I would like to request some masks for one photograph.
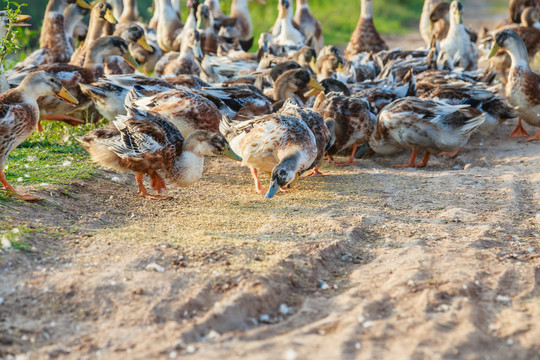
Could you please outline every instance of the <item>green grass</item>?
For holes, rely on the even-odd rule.
[[[69,184],[72,179],[87,179],[92,177],[95,172],[96,167],[89,159],[87,152],[80,146],[75,137],[82,135],[96,127],[92,124],[75,128],[61,123],[51,122],[45,122],[43,133],[34,132],[31,136],[10,154],[7,163],[6,176],[9,182],[15,187],[25,184]]]

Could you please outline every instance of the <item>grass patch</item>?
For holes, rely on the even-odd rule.
[[[14,185],[43,183],[52,184],[67,184],[73,179],[88,179],[94,175],[96,167],[89,159],[87,152],[81,147],[76,138],[96,127],[93,123],[75,128],[58,122],[46,122],[42,133],[35,132],[9,155],[5,171],[7,179]],[[0,204],[8,199],[4,194],[0,194]]]

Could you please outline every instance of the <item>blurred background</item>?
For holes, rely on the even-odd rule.
[[[330,44],[344,44],[348,42],[350,36],[356,25],[360,12],[360,0],[309,0],[311,12],[323,23],[325,43]],[[424,0],[374,0],[374,19],[377,29],[384,34],[401,34],[417,30],[418,23]],[[250,2],[250,8],[254,30],[255,39],[257,39],[260,33],[266,31],[273,25],[277,16],[277,0],[267,0],[267,5],[262,5],[256,2]],[[24,30],[28,48],[35,48],[39,37],[37,33],[40,28],[43,15],[48,2],[47,0],[20,0],[20,4],[27,3],[27,6],[22,7],[22,12],[32,16],[32,28]],[[153,0],[138,0],[138,7],[141,18],[146,21],[150,18],[153,11]],[[507,7],[508,0],[487,0],[479,2],[489,4],[491,11],[496,12]],[[222,9],[228,14],[232,0],[221,0]],[[182,7],[182,17],[184,21],[187,15],[186,0],[180,0]],[[470,0],[461,1],[466,5],[475,6],[478,1]],[[0,0],[1,7],[5,8],[7,0]]]

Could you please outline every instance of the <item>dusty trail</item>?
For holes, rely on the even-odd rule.
[[[17,226],[21,237],[35,249],[0,253],[0,359],[22,354],[31,359],[127,359],[172,358],[217,359],[540,359],[540,144],[507,138],[514,124],[509,122],[487,138],[474,137],[456,159],[435,158],[427,169],[394,169],[390,165],[407,162],[409,154],[361,159],[358,168],[341,168],[326,164],[322,168],[330,177],[301,179],[298,190],[279,194],[269,202],[253,192],[249,171],[227,160],[210,160],[202,181],[188,189],[172,189],[173,201],[151,202],[136,198],[134,180],[126,174],[117,182],[109,180],[117,174],[101,171],[92,182],[76,180],[69,188],[51,187],[38,193],[48,200],[36,205],[15,203],[0,209],[0,223],[4,229]]]

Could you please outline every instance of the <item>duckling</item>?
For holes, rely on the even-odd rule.
[[[160,194],[162,190],[167,190],[166,185],[158,171],[168,180],[179,187],[188,187],[200,179],[203,173],[205,156],[225,156],[237,160],[241,160],[230,148],[226,140],[221,134],[200,130],[195,132],[184,138],[178,129],[157,113],[147,112],[132,108],[127,108],[128,115],[118,116],[113,123],[93,131],[78,139],[94,161],[107,168],[124,172],[133,170],[138,186],[138,194],[145,198],[152,199],[168,199]],[[143,182],[144,173],[150,176],[154,190],[159,194],[155,195],[148,194]]]
[[[99,39],[103,34],[104,29],[107,23],[116,24],[117,22],[113,14],[111,5],[105,2],[100,2],[92,8],[88,32],[85,42],[80,46],[76,50],[71,57],[70,65],[83,66],[87,52],[93,42]]]
[[[446,38],[440,42],[440,49],[443,50],[453,59],[460,58],[456,65],[461,67],[465,70],[476,70],[478,63],[478,51],[476,46],[472,41],[464,26],[462,17],[463,7],[459,1],[455,0],[450,4],[450,26]]]
[[[485,121],[485,115],[478,109],[465,105],[450,105],[446,103],[432,100],[422,100],[415,97],[406,97],[397,100],[384,108],[379,115],[375,129],[371,135],[369,142],[371,149],[378,153],[391,154],[403,149],[413,150],[408,164],[402,165],[395,165],[395,167],[426,167],[431,153],[450,152],[465,145],[471,135]],[[415,162],[419,150],[424,150],[425,154],[420,164]]]
[[[197,58],[202,59],[203,57],[200,46],[200,35],[198,31],[194,30],[188,30],[185,34],[182,43],[182,47],[180,53],[171,52],[156,63],[155,70],[155,75],[162,77],[168,77],[177,76],[183,74],[187,74],[200,75],[201,69],[194,57],[194,53]]]
[[[270,187],[265,196],[267,198],[272,198],[280,188],[284,188],[297,179],[298,175],[309,168],[314,162],[317,157],[318,151],[315,136],[306,123],[299,118],[278,114],[270,114],[243,121],[232,121],[225,115],[219,126],[220,131],[230,143],[232,150],[242,158],[242,165],[250,167],[251,173],[254,179],[256,192],[262,194],[263,190],[258,175],[258,171],[271,172],[271,180]]]
[[[297,0],[297,4],[296,11],[294,18],[295,22],[299,25],[301,31],[308,40],[312,39],[314,48],[317,53],[322,49],[324,45],[324,41],[321,22],[316,19],[310,11],[309,7],[308,0]]]
[[[218,131],[222,115],[219,109],[212,101],[197,93],[184,89],[178,89],[162,92],[152,96],[137,98],[137,95],[133,96],[133,89],[131,93],[132,95],[131,106],[144,111],[152,111],[166,117],[173,125],[177,127],[184,136],[188,136],[193,132],[197,130],[205,130],[214,132]]]
[[[76,3],[80,6],[84,8],[90,9],[90,5],[84,0],[55,0],[50,0],[47,6],[44,17],[39,42],[40,48],[27,56],[25,60],[15,66],[15,72],[24,68],[34,66],[39,66],[50,63],[67,63],[71,55],[65,30],[65,19],[64,12],[68,4]]]
[[[505,94],[508,101],[512,106],[516,107],[519,115],[518,125],[512,132],[510,136],[514,137],[529,136],[528,132],[522,127],[521,120],[533,126],[540,126],[540,75],[532,71],[529,66],[527,51],[523,41],[515,31],[511,30],[503,30],[496,35],[494,44],[489,56],[491,57],[498,52],[500,48],[505,49],[508,53],[512,62],[509,72],[508,80],[505,89]],[[533,136],[525,141],[540,140],[540,130]]]
[[[56,97],[72,105],[77,104],[77,100],[69,93],[55,77],[43,71],[39,71],[28,75],[19,86],[0,95],[0,126],[3,135],[0,142],[0,181],[9,195],[22,200],[31,201],[39,201],[43,199],[27,194],[19,194],[8,182],[4,173],[5,164],[9,154],[13,150],[33,132],[39,120],[39,109],[37,101],[39,97],[51,95]]]
[[[369,52],[370,51],[375,53],[384,50],[388,50],[388,47],[384,40],[381,38],[374,25],[372,16],[373,0],[361,0],[361,16],[348,44],[345,53],[345,57],[348,59],[354,55],[365,51]]]
[[[337,165],[358,165],[354,160],[354,156],[356,152],[358,145],[362,145],[367,142],[375,126],[376,121],[376,117],[370,110],[369,103],[360,98],[352,97],[347,97],[337,93],[331,93],[327,95],[320,93],[316,100],[313,109],[323,116],[326,119],[332,119],[335,121],[334,128],[335,142],[327,151],[330,161],[334,162],[333,156],[342,151],[352,147],[352,153],[347,162],[336,162]]]

